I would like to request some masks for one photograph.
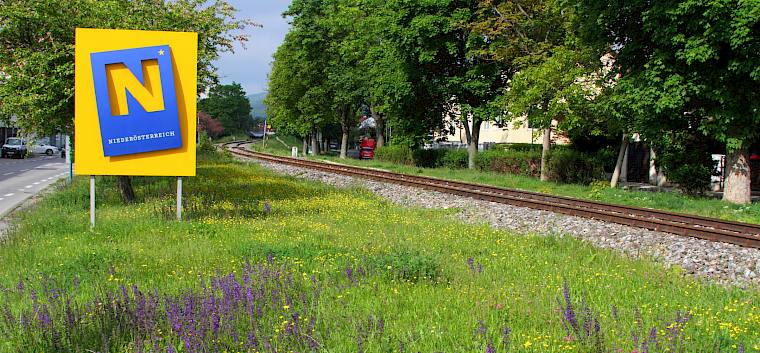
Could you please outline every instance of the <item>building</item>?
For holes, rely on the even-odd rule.
[[[1,120],[0,121],[0,145],[5,144],[5,139],[13,137],[17,137],[19,133],[19,129]],[[16,119],[12,118],[11,121],[15,120]]]
[[[481,124],[479,140],[479,144],[523,143],[528,143],[541,144],[543,140],[543,129],[533,129],[525,118],[524,120],[508,124],[502,127],[491,121],[486,121]],[[437,137],[456,144],[467,144],[466,131],[461,124],[449,119],[449,124],[453,127],[452,134],[444,136]],[[556,144],[568,144],[569,140],[563,136],[554,134],[552,136],[552,142]]]

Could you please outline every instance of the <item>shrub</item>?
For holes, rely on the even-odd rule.
[[[199,139],[197,147],[197,150],[202,153],[212,153],[216,150],[211,140],[208,135],[205,131],[200,131],[199,134]]]
[[[445,152],[441,158],[441,166],[452,169],[460,169],[467,168],[468,164],[468,153],[466,149],[451,149],[447,150],[444,150]]]
[[[428,150],[422,149],[417,149],[412,152],[413,158],[413,162],[415,166],[425,168],[434,168],[442,166],[442,160],[447,150],[440,150],[432,149]]]
[[[414,165],[413,151],[409,148],[404,146],[386,146],[379,148],[375,151],[375,158],[380,161],[384,161],[398,164],[409,165]]]
[[[490,150],[495,151],[504,151],[525,152],[540,152],[542,149],[542,145],[538,144],[522,143],[502,143],[492,146]]]
[[[500,150],[489,150],[478,153],[475,160],[476,165],[480,170],[493,171],[503,173],[536,177],[540,175],[540,160],[541,155],[540,151],[520,151]]]
[[[693,195],[700,194],[709,189],[712,175],[715,171],[715,164],[704,140],[699,134],[681,133],[668,134],[655,143],[655,148],[658,152],[657,159],[657,165],[663,167],[668,180],[678,185],[679,189],[686,194]]]
[[[552,151],[548,163],[549,179],[558,182],[565,183],[588,184],[596,180],[604,179],[604,169],[602,163],[594,156],[568,149]]]
[[[392,252],[378,254],[365,258],[364,264],[371,274],[377,274],[391,279],[402,280],[414,283],[424,280],[436,282],[444,281],[442,268],[439,259],[435,256],[408,249],[397,249]]]
[[[377,149],[375,156],[377,160],[399,164],[407,165],[411,165],[423,168],[434,168],[444,166],[444,162],[445,156],[454,151],[441,149],[437,150],[413,149],[403,146],[388,146]],[[464,166],[466,166],[467,156],[466,151],[464,153]]]
[[[527,152],[539,153],[540,154],[543,148],[542,144],[522,143],[502,143],[498,144],[494,144],[489,150],[500,151]],[[552,148],[554,150],[563,150],[568,149],[571,147],[568,145],[553,145]]]

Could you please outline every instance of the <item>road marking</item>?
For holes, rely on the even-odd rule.
[[[0,201],[3,201],[4,199],[5,198],[0,198]]]
[[[42,182],[34,182],[33,185],[38,185]]]
[[[32,185],[28,185],[23,188],[27,189],[31,188],[34,186]]]
[[[9,173],[5,173],[2,175],[11,175],[14,173],[12,172],[7,172]]]
[[[14,193],[10,193],[3,195],[3,197],[10,197],[14,195]]]

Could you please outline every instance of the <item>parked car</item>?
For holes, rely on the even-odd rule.
[[[55,146],[49,145],[38,141],[34,143],[32,147],[33,153],[38,154],[44,154],[50,156],[51,156],[58,153],[58,148]]]
[[[8,138],[5,142],[0,151],[0,157],[5,158],[9,158],[13,157],[18,158],[24,158],[27,153],[26,143],[24,139],[18,138]]]

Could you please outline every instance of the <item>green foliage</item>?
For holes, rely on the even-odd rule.
[[[724,143],[729,150],[747,147],[757,140],[760,130],[756,128],[760,122],[760,55],[760,14],[757,0],[741,1],[713,1],[685,0],[662,2],[632,1],[600,2],[593,0],[568,0],[564,2],[578,14],[574,18],[575,27],[583,41],[595,47],[598,53],[608,52],[613,47],[616,63],[611,75],[621,75],[619,84],[613,91],[616,118],[626,121],[630,131],[640,132],[644,137],[655,142],[668,133],[696,129],[710,138]]]
[[[98,224],[94,232],[88,229],[88,178],[76,178],[75,183],[41,199],[35,208],[24,210],[18,226],[0,248],[0,307],[16,313],[22,307],[31,308],[28,292],[33,288],[39,295],[39,305],[50,306],[38,278],[49,276],[55,296],[64,292],[74,308],[91,303],[95,295],[135,284],[146,292],[177,295],[190,290],[202,293],[200,281],[219,273],[239,272],[246,259],[255,265],[271,254],[276,269],[285,264],[295,271],[293,282],[320,293],[320,299],[303,323],[315,318],[314,335],[320,346],[335,352],[358,352],[357,337],[361,337],[365,353],[395,352],[402,341],[406,352],[486,352],[485,341],[474,334],[481,320],[500,351],[563,353],[569,343],[579,348],[569,352],[585,352],[579,341],[569,342],[557,299],[561,297],[563,282],[568,281],[580,321],[587,318],[578,294],[595,312],[606,341],[628,353],[636,349],[631,342],[631,331],[643,337],[638,321],[648,330],[655,326],[663,343],[675,310],[687,310],[693,317],[683,328],[684,351],[697,352],[711,346],[726,352],[736,351],[730,345],[754,341],[760,334],[757,303],[760,295],[756,290],[713,285],[645,259],[635,259],[595,247],[571,237],[527,236],[452,220],[450,211],[402,208],[359,189],[340,190],[318,183],[276,175],[253,164],[236,163],[218,153],[219,157],[199,156],[198,177],[185,179],[186,196],[207,206],[182,222],[160,219],[156,207],[174,201],[175,178],[135,178],[135,190],[144,203],[126,206],[121,203],[112,178],[98,178]],[[44,351],[16,329],[0,325],[0,352]],[[107,350],[101,347],[101,335],[93,335],[93,347],[79,347],[104,352],[134,351],[134,337],[123,332],[109,337]],[[385,332],[365,336],[359,328],[371,316],[384,318]],[[607,188],[602,194],[614,199],[660,197],[651,193],[630,193]],[[283,320],[266,314],[258,324],[270,331],[281,327]],[[555,189],[587,191],[586,187],[534,183]],[[510,346],[500,343],[504,326],[512,330]],[[440,175],[474,175],[472,171],[443,169]],[[268,215],[254,208],[266,202],[272,207]],[[16,289],[20,279],[27,285],[23,297]],[[510,176],[494,175],[492,181],[514,181]],[[612,305],[619,309],[619,321],[611,311]],[[288,309],[291,315],[299,309],[295,303]],[[723,207],[704,207],[718,213]],[[735,337],[724,329],[730,323]],[[353,282],[345,273],[353,268]]]
[[[540,151],[488,150],[479,153],[476,159],[476,166],[483,171],[491,171],[516,175],[521,175],[534,177],[538,177],[540,173],[540,167],[541,153]]]
[[[549,176],[550,180],[562,183],[589,184],[597,180],[606,179],[603,166],[599,159],[595,156],[569,149],[564,150],[556,150],[551,152],[548,164]]]
[[[697,198],[686,196],[680,193],[664,192],[634,191],[608,187],[598,189],[599,200],[608,203],[658,209],[699,215],[723,219],[760,224],[760,203],[754,203],[748,206],[742,205],[731,205],[712,198]],[[421,168],[373,160],[341,160],[340,162],[359,166],[384,169],[403,173],[425,175],[445,179],[450,179],[492,185],[501,187],[535,191],[589,200],[592,187],[588,185],[572,184],[562,184],[554,182],[543,182],[536,178],[527,176],[499,173],[486,170],[454,170],[447,168]],[[338,162],[334,159],[326,158],[333,162]]]
[[[441,265],[438,258],[434,256],[422,253],[418,250],[400,249],[396,249],[391,252],[366,257],[362,262],[361,266],[372,272],[388,279],[399,280],[412,283],[416,283],[420,281],[441,282],[443,273]]]
[[[439,167],[443,165],[443,160],[444,156],[448,153],[448,150],[442,149],[416,149],[413,153],[414,160],[414,164],[419,167],[424,168],[434,168]]]
[[[665,174],[670,182],[675,183],[685,193],[691,195],[701,194],[709,189],[711,177],[715,172],[716,167],[704,139],[700,136],[696,136],[687,132],[666,135],[655,147],[657,152],[656,164],[665,169]]]
[[[601,200],[603,197],[603,192],[610,188],[610,183],[605,180],[596,180],[589,184],[590,189],[588,194],[588,198],[594,200]]]
[[[553,121],[559,121],[559,130],[565,130],[575,125],[583,125],[585,117],[583,107],[589,103],[588,97],[592,96],[595,82],[579,81],[579,78],[587,77],[591,74],[594,60],[588,53],[563,47],[558,47],[553,50],[550,57],[541,63],[527,68],[515,74],[509,92],[505,95],[506,105],[513,117],[527,116],[533,127],[541,129],[552,127]]]
[[[393,163],[405,165],[414,165],[414,158],[413,151],[410,147],[395,145],[391,145],[378,148],[375,152],[375,158],[378,160]]]
[[[476,157],[476,166],[479,170],[493,172],[534,177],[538,177],[540,173],[541,146],[528,144],[501,144],[480,153]],[[564,146],[560,146],[552,152],[550,158],[550,176],[551,180],[562,183],[588,184],[592,181],[604,178],[603,162],[606,158],[574,151]],[[423,168],[436,168],[443,167],[453,169],[467,168],[468,156],[467,151],[463,149],[444,149],[434,150],[412,149],[407,147],[394,145],[381,148],[376,151],[375,158],[380,161]]]
[[[207,87],[217,82],[217,77],[213,63],[218,57],[220,52],[232,51],[234,42],[245,42],[248,36],[238,33],[253,23],[236,19],[234,8],[224,1],[207,2],[194,0],[180,1],[54,0],[47,1],[16,0],[2,2],[0,9],[0,94],[0,119],[6,120],[15,115],[18,119],[16,124],[24,130],[45,135],[58,131],[73,131],[74,93],[74,28],[109,28],[198,32],[198,92],[204,92]]]
[[[210,153],[216,150],[216,148],[213,143],[211,139],[205,131],[200,131],[198,135],[199,140],[197,145],[197,149],[199,153]]]
[[[462,169],[467,168],[468,162],[468,154],[466,149],[450,149],[446,150],[441,159],[441,166],[451,169]]]
[[[466,150],[432,149],[413,149],[405,146],[391,145],[376,149],[375,158],[380,161],[413,166],[424,168],[435,168],[443,166],[450,168],[461,168],[467,166],[467,154]]]
[[[251,114],[251,106],[241,85],[233,82],[232,84],[224,85],[217,85],[212,87],[209,92],[208,97],[203,99],[198,102],[198,109],[208,114],[214,119],[218,120],[224,128],[226,134],[239,133],[244,133],[250,128],[252,123]]]

